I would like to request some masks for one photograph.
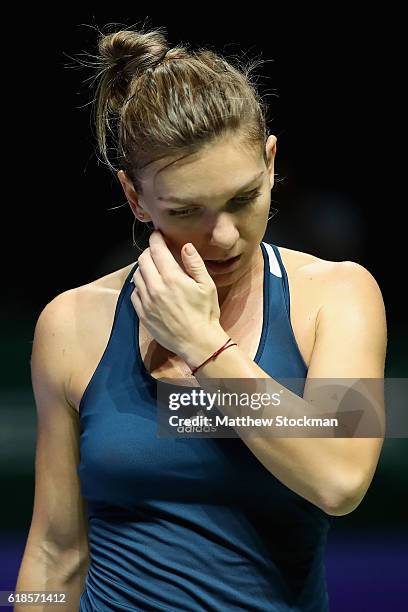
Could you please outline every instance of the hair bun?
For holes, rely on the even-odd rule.
[[[121,30],[110,34],[102,35],[98,42],[98,47],[100,59],[105,71],[109,73],[113,106],[120,107],[127,95],[131,81],[149,68],[153,68],[166,54],[169,48],[166,38],[159,30],[143,33],[130,30]]]
[[[81,64],[93,68],[92,85],[98,84],[93,102],[93,109],[98,147],[103,162],[116,174],[119,168],[126,172],[138,194],[143,194],[143,171],[149,164],[159,159],[196,153],[203,147],[230,134],[236,135],[240,145],[251,151],[261,151],[266,164],[266,109],[251,78],[251,70],[264,61],[237,62],[236,66],[210,48],[200,47],[193,52],[187,43],[169,46],[165,28],[150,30],[126,26],[114,32],[109,23],[102,31],[98,30],[97,55],[85,54],[91,61],[81,60]]]

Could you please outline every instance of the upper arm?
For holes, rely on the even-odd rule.
[[[384,421],[384,401],[381,381],[384,376],[387,340],[386,312],[380,289],[376,281],[369,271],[359,264],[347,261],[333,263],[329,274],[322,286],[322,301],[316,324],[316,337],[307,376],[304,398],[307,402],[312,396],[313,380],[323,378],[332,379],[332,384],[340,383],[347,384],[347,379],[374,379],[365,383],[369,383],[370,393],[374,390],[372,406],[382,425]],[[344,467],[344,487],[349,490],[350,498],[359,503],[366,493],[375,471],[383,443],[383,437],[352,437],[347,438],[331,438],[330,442]],[[350,387],[354,383],[350,380]]]
[[[387,334],[385,308],[380,289],[373,276],[362,266],[355,262],[336,262],[335,267],[331,269],[330,277],[324,284],[322,303],[316,320],[316,338],[308,373],[309,378],[382,378],[384,374]]]
[[[76,470],[79,459],[79,415],[66,399],[65,386],[72,362],[73,348],[72,293],[75,289],[56,296],[43,310],[36,323],[31,359],[31,375],[37,413],[37,438],[35,464],[35,494],[32,520],[26,548],[33,555],[42,555],[57,556],[59,560],[65,555],[81,564],[88,557],[88,541],[86,511],[85,501],[81,498],[79,477]]]

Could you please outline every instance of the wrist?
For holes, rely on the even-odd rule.
[[[226,343],[230,337],[221,326],[219,323],[210,328],[201,330],[200,336],[194,340],[192,339],[183,349],[180,355],[189,367],[193,369],[201,364]]]

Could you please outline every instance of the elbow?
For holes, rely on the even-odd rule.
[[[360,479],[352,484],[351,484],[349,479],[346,486],[340,487],[338,481],[336,486],[332,488],[329,495],[327,494],[322,496],[321,507],[328,515],[335,516],[344,516],[354,511],[360,504],[365,495],[367,488]]]
[[[343,516],[348,514],[355,510],[361,502],[362,498],[346,497],[348,498],[342,498],[330,504],[326,504],[324,507],[324,511],[331,516]]]

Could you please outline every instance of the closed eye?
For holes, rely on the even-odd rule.
[[[243,207],[247,205],[252,204],[263,192],[257,191],[249,197],[236,198],[232,202],[236,203],[239,207]],[[170,216],[185,217],[189,217],[194,215],[196,211],[202,210],[197,208],[186,208],[188,209],[169,210],[168,213]],[[191,214],[190,211],[194,211]]]

